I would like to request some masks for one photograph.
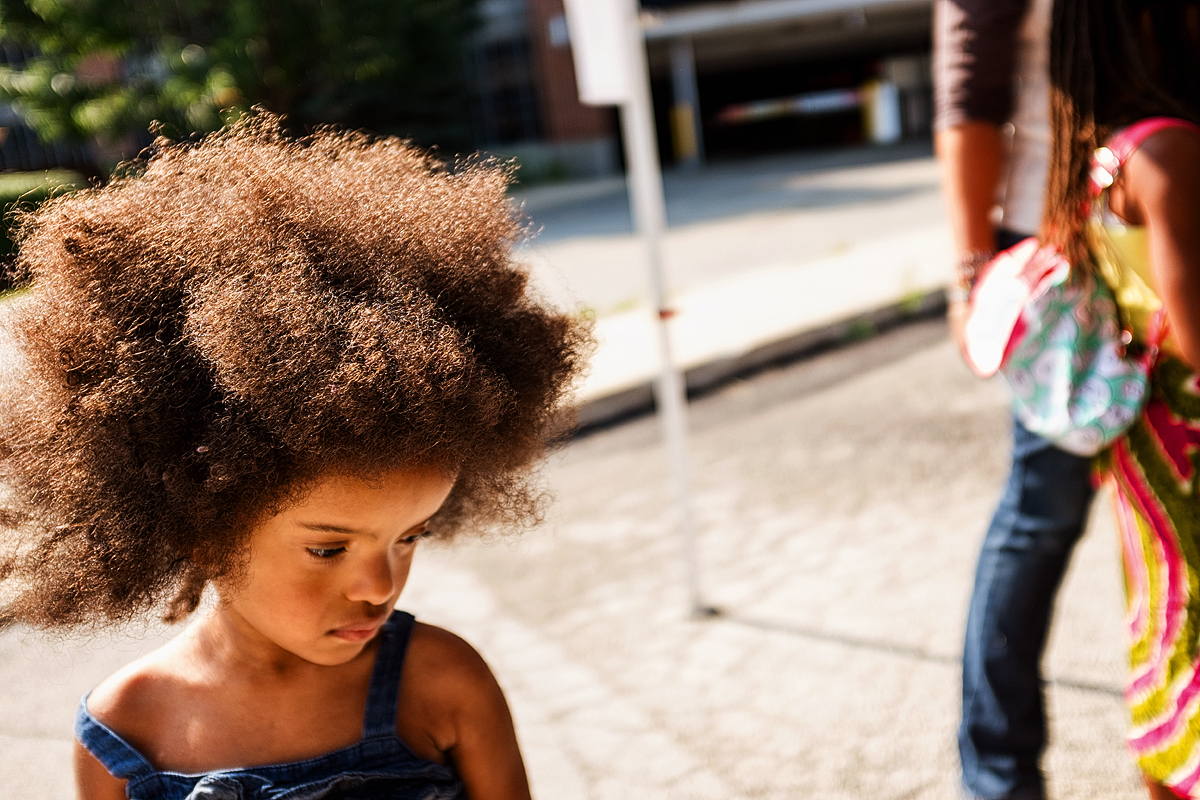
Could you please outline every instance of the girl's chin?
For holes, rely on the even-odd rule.
[[[346,664],[356,659],[364,650],[365,642],[349,642],[332,637],[327,637],[324,646],[311,647],[305,651],[295,651],[295,655],[308,662],[322,667],[334,667]]]

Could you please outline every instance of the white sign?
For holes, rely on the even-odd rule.
[[[580,100],[588,105],[622,105],[630,100],[633,77],[630,73],[629,57],[626,48],[633,44],[629,40],[635,24],[635,0],[564,0],[570,43],[572,48]]]

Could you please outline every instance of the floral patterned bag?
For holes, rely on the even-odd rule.
[[[1001,253],[987,265],[972,292],[964,333],[964,355],[968,364],[982,378],[1001,372],[1014,392],[1014,413],[1026,428],[1066,450],[1084,456],[1096,455],[1121,435],[1136,419],[1149,393],[1149,374],[1156,361],[1166,322],[1161,309],[1152,319],[1146,348],[1135,357],[1125,352],[1133,337],[1121,328],[1114,299],[1106,283],[1090,270],[1073,271],[1061,252],[1030,237]],[[1122,131],[1093,158],[1092,195],[1098,198],[1111,185],[1121,165],[1145,138],[1164,127],[1191,124],[1168,118],[1151,118]]]
[[[1150,371],[1157,356],[1157,339],[1136,358],[1126,355],[1129,335],[1119,326],[1116,305],[1108,286],[1090,271],[1072,276],[1068,262],[1054,248],[1038,247],[1037,239],[1029,239],[1001,254],[976,287],[966,331],[967,359],[979,375],[1002,373],[1013,391],[1015,415],[1027,429],[1051,441],[1066,451],[1086,456],[1098,454],[1132,424],[1147,398]],[[1014,322],[1009,322],[1010,337],[998,335],[1004,319],[1011,317],[1020,290],[1014,291],[1014,284],[1028,289]],[[1003,353],[996,354],[996,340],[1003,341]],[[1161,314],[1152,326],[1161,332]]]

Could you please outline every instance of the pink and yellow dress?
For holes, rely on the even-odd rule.
[[[1200,660],[1196,651],[1200,629],[1200,426],[1200,376],[1184,362],[1169,331],[1152,374],[1150,398],[1143,412],[1124,436],[1099,458],[1100,472],[1113,491],[1124,565],[1130,649],[1130,669],[1125,695],[1132,719],[1127,742],[1141,770],[1185,798],[1200,798]],[[1138,343],[1147,343],[1156,314],[1162,306],[1150,268],[1146,228],[1127,226],[1106,211],[1094,215],[1088,229],[1090,249],[1101,274],[1113,290],[1122,319]]]

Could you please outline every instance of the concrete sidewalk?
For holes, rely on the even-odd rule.
[[[665,183],[669,226],[664,243],[664,275],[673,316],[670,326],[677,362],[687,373],[689,388],[706,388],[746,371],[846,337],[860,335],[903,316],[938,309],[950,273],[952,250],[937,184],[938,172],[925,141],[896,146],[771,156],[747,162],[719,164],[698,172],[667,173]],[[574,185],[550,186],[517,193],[515,198],[539,233],[522,251],[539,290],[559,306],[595,315],[598,348],[578,397],[585,426],[651,407],[650,383],[659,372],[655,313],[649,308],[645,250],[631,230],[624,180],[606,179]]]
[[[674,354],[691,390],[702,389],[749,371],[851,336],[869,335],[875,328],[908,316],[918,316],[944,307],[943,291],[951,275],[952,252],[946,228],[932,227],[917,232],[868,241],[840,255],[810,261],[769,264],[680,293],[669,305],[675,314],[669,322]],[[582,425],[587,426],[650,407],[651,385],[661,369],[655,327],[659,322],[646,307],[598,318],[595,329],[598,345],[587,376],[577,395]]]

